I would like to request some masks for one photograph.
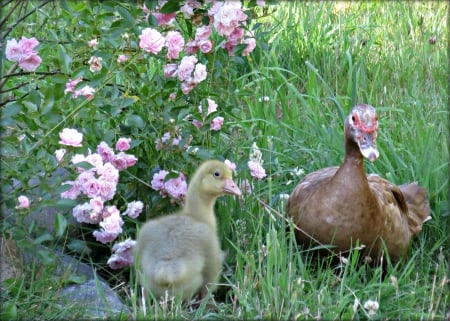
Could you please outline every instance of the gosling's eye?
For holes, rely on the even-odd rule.
[[[220,177],[220,172],[218,171],[216,171],[212,174],[216,177]]]

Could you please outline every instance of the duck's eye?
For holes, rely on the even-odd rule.
[[[220,177],[220,172],[218,171],[216,171],[212,174],[216,177]]]
[[[353,123],[354,122],[355,122],[356,119],[354,115],[353,114],[351,119]]]

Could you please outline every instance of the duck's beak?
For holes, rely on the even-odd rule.
[[[242,195],[241,191],[236,184],[232,179],[226,179],[225,182],[225,184],[223,188],[224,193],[240,196]]]
[[[372,162],[376,160],[379,156],[379,152],[377,148],[375,140],[376,138],[376,132],[374,133],[363,132],[362,134],[357,141],[357,143],[361,152],[364,157],[368,159]]]

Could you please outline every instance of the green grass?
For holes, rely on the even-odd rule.
[[[448,4],[441,2],[357,2],[338,12],[336,2],[308,2],[286,1],[277,6],[275,12],[263,22],[263,28],[258,30],[268,43],[266,50],[260,48],[253,54],[248,71],[228,80],[239,90],[228,97],[228,104],[236,106],[233,124],[242,134],[228,151],[230,155],[248,154],[253,141],[261,148],[269,178],[263,181],[253,181],[253,192],[240,201],[226,196],[218,201],[217,211],[223,248],[228,252],[221,286],[214,298],[204,301],[196,310],[178,301],[154,302],[148,294],[143,299],[133,271],[125,277],[131,281],[117,289],[138,319],[308,319],[441,320],[447,318],[450,312],[449,270],[450,228],[449,190],[448,111]],[[413,241],[409,259],[394,265],[388,263],[388,271],[384,275],[380,266],[357,265],[358,250],[347,254],[341,264],[334,264],[332,256],[318,261],[313,252],[307,249],[299,249],[285,232],[284,202],[278,195],[290,193],[300,178],[293,173],[296,168],[303,169],[305,174],[327,166],[339,165],[343,158],[343,120],[352,105],[361,102],[372,104],[379,112],[379,159],[366,167],[367,171],[376,173],[398,184],[417,181],[428,190],[433,219],[426,223],[421,234]],[[36,303],[35,295],[48,299],[52,294],[44,290],[53,285],[50,271],[43,271],[42,282],[33,276],[26,287],[16,280],[11,301],[21,306],[17,317],[26,318]],[[66,317],[49,301],[32,313],[51,319]],[[372,316],[362,307],[368,299],[379,301],[379,311]],[[238,169],[238,181],[249,177],[244,174],[245,162]],[[210,144],[217,147],[226,139],[217,135]],[[436,36],[436,45],[428,44],[429,36]],[[121,283],[118,277],[111,276],[113,283]]]

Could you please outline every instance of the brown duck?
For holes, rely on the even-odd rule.
[[[348,251],[358,243],[365,246],[365,255],[378,260],[384,249],[383,241],[391,259],[395,261],[407,254],[411,239],[421,231],[423,223],[430,218],[430,210],[425,189],[419,186],[416,182],[398,186],[374,174],[365,175],[363,157],[375,162],[379,155],[376,145],[378,123],[376,111],[372,106],[362,104],[353,107],[345,122],[345,157],[342,166],[325,168],[307,175],[301,181],[294,189],[287,202],[287,213],[300,230],[294,230],[298,244],[309,245],[313,239],[323,245],[332,245],[335,252]]]
[[[195,173],[188,187],[185,205],[179,212],[154,219],[145,223],[139,231],[135,252],[136,263],[139,269],[140,283],[158,299],[167,294],[171,296],[180,295],[183,300],[188,300],[197,293],[203,296],[209,291],[213,292],[217,287],[217,283],[221,273],[224,255],[220,247],[220,242],[217,234],[216,219],[214,211],[214,205],[217,198],[225,193],[240,196],[241,192],[232,179],[232,173],[228,166],[221,161],[211,160],[202,164]]]

